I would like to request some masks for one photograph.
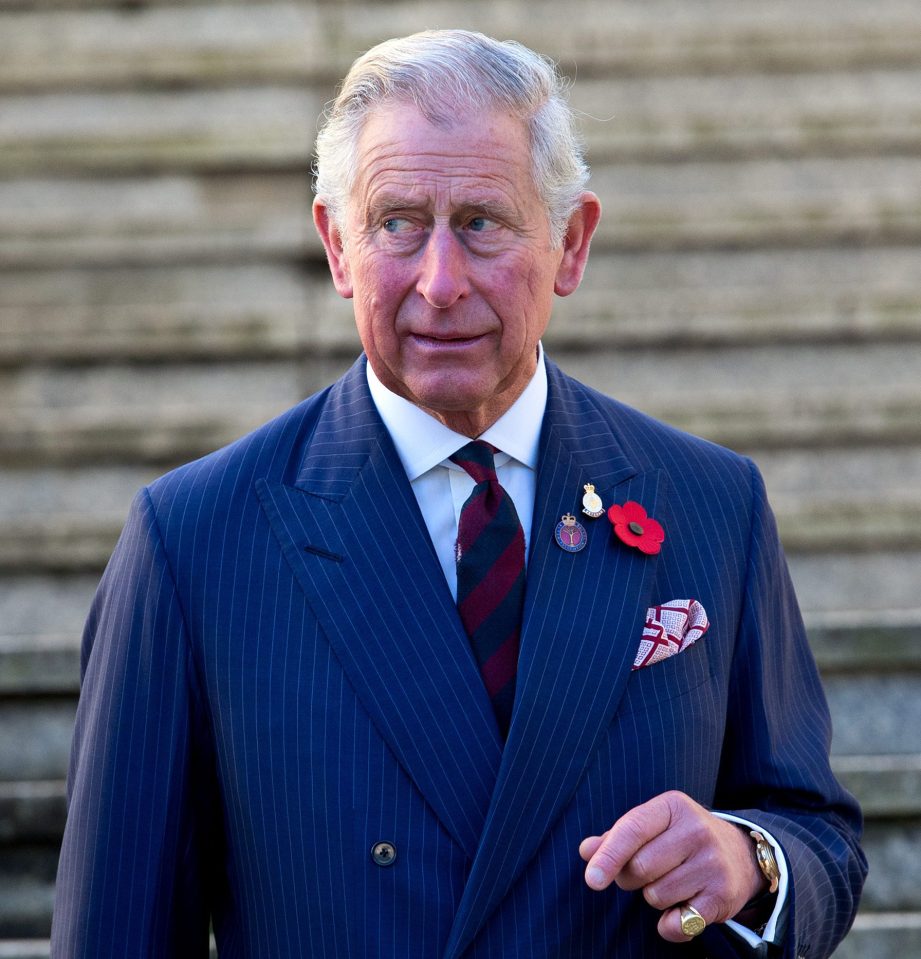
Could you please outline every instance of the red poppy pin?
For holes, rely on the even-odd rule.
[[[638,549],[648,555],[658,554],[665,537],[664,529],[656,520],[648,517],[645,509],[639,504],[633,501],[629,501],[622,505],[611,505],[606,514],[613,525],[615,533],[619,539],[627,545]]]

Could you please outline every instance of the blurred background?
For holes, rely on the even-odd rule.
[[[331,381],[359,350],[348,304],[335,297],[310,220],[310,155],[319,113],[354,56],[383,38],[429,27],[463,26],[522,41],[556,59],[570,78],[605,212],[583,289],[559,304],[544,345],[570,373],[654,415],[756,457],[765,475],[833,712],[835,769],[865,805],[871,874],[857,925],[837,954],[844,959],[921,957],[921,86],[921,6],[914,0],[568,0],[433,0],[429,2],[0,0],[0,957],[46,957],[57,849],[64,821],[64,779],[77,693],[79,633],[95,586],[136,489],[162,471],[225,443]]]

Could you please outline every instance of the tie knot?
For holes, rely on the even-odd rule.
[[[495,448],[490,444],[481,440],[474,440],[464,446],[449,458],[460,466],[474,479],[475,483],[488,482],[498,482],[495,470],[494,454]]]

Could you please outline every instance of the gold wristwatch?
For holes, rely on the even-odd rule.
[[[755,852],[757,864],[770,885],[769,893],[775,893],[778,887],[780,876],[779,868],[771,845],[760,832],[753,830],[749,833],[755,843]]]

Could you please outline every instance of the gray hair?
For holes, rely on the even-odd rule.
[[[515,41],[498,41],[479,33],[462,30],[437,30],[385,41],[356,59],[326,114],[316,142],[315,192],[328,206],[332,220],[340,225],[357,175],[357,145],[365,120],[377,107],[394,102],[410,102],[433,124],[445,126],[462,110],[503,110],[523,120],[529,128],[532,173],[536,187],[547,208],[552,244],[557,247],[565,235],[568,219],[577,207],[590,174],[566,96],[566,84],[553,62]]]

